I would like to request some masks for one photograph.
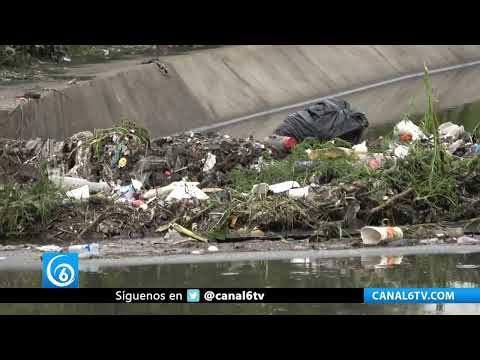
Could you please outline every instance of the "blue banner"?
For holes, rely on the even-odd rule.
[[[364,288],[364,303],[369,304],[403,303],[422,304],[457,303],[480,303],[480,288],[395,288]]]

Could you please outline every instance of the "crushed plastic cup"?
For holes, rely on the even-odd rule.
[[[300,188],[296,188],[288,190],[288,196],[293,199],[301,199],[307,197],[309,193],[310,187],[311,186],[305,186],[307,187]]]
[[[267,196],[269,189],[269,185],[266,183],[262,183],[258,184],[255,184],[252,188],[252,194],[256,196],[261,198]]]
[[[89,187],[90,186],[86,185],[79,188],[66,192],[66,196],[77,200],[84,200],[89,198],[90,196]]]
[[[376,245],[383,241],[388,241],[399,240],[403,238],[403,231],[398,227],[388,227],[390,226],[382,227],[366,226],[361,229],[361,236],[363,244],[368,245]]]
[[[274,193],[282,193],[294,188],[299,188],[300,186],[298,182],[294,181],[287,181],[285,182],[284,182],[272,185],[269,186],[269,190],[273,192]]]

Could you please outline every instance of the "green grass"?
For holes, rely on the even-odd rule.
[[[357,163],[355,158],[348,156],[336,159],[320,159],[313,166],[306,168],[301,168],[297,164],[298,161],[309,161],[306,150],[325,149],[339,147],[351,147],[351,144],[337,138],[332,142],[321,142],[317,140],[308,139],[296,147],[293,151],[286,159],[278,160],[269,158],[265,159],[266,164],[262,167],[260,171],[250,169],[238,168],[234,169],[229,175],[230,185],[236,190],[242,192],[249,192],[255,184],[263,183],[272,184],[288,181],[296,181],[303,186],[310,184],[310,180],[312,176],[320,177],[326,179],[341,179],[342,181],[363,178],[368,178],[374,176],[374,172],[364,165]]]
[[[46,225],[51,218],[51,216],[59,207],[65,197],[65,194],[45,178],[29,187],[22,187],[17,184],[8,184],[0,188],[0,237],[5,236],[16,236],[26,234],[33,229],[38,226]]]
[[[448,176],[450,164],[450,158],[440,141],[438,130],[440,123],[439,118],[434,109],[433,91],[431,86],[428,69],[425,65],[425,74],[424,78],[425,90],[427,98],[427,106],[422,123],[421,123],[423,131],[429,134],[433,137],[433,147],[430,170],[429,183],[429,187],[435,187],[434,181],[439,179],[441,177]]]

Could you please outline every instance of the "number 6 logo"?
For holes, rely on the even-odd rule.
[[[44,258],[44,287],[55,287],[59,288],[72,287],[78,287],[78,254],[60,254],[50,253],[49,256]]]

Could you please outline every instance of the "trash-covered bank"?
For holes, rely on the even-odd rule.
[[[62,141],[47,139],[18,140],[1,138],[0,182],[0,234],[7,239],[32,239],[62,247],[105,239],[155,237],[168,246],[188,246],[199,243],[208,251],[216,251],[214,243],[242,243],[246,241],[285,244],[295,239],[303,241],[305,246],[333,244],[352,247],[385,244],[392,246],[448,242],[477,244],[478,223],[479,146],[475,129],[469,134],[463,127],[450,123],[440,124],[431,101],[423,120],[417,125],[406,118],[397,124],[389,135],[372,142],[361,142],[355,133],[369,124],[357,115],[358,125],[342,133],[335,133],[336,138],[303,136],[297,141],[283,141],[291,134],[281,132],[281,142],[271,139],[261,142],[252,139],[237,139],[217,134],[185,134],[173,137],[150,139],[148,132],[125,120],[114,128],[82,132]],[[332,123],[346,119],[332,114],[349,112],[348,107],[332,110],[327,107],[316,114],[323,120],[327,113]],[[315,112],[292,115],[290,125],[306,119],[305,126],[316,131],[325,130],[308,124]],[[278,149],[285,145],[285,154],[279,154]]]

